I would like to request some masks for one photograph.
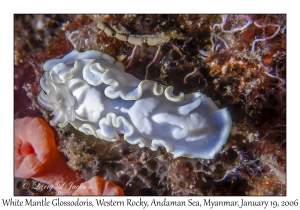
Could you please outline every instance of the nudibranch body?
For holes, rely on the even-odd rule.
[[[50,121],[51,125],[64,127],[69,123],[81,132],[109,141],[115,141],[120,139],[119,134],[124,134],[124,139],[131,144],[137,144],[141,147],[147,146],[154,150],[163,145],[169,153],[174,154],[174,158],[181,156],[196,158],[212,159],[227,141],[231,128],[231,118],[227,109],[219,109],[210,98],[199,92],[188,94],[181,93],[177,96],[173,94],[173,87],[160,85],[153,81],[146,80],[142,81],[125,72],[123,64],[106,54],[98,51],[87,51],[82,53],[73,51],[61,59],[48,60],[43,66],[45,73],[40,82],[42,89],[38,97],[39,104],[52,111],[54,118]]]

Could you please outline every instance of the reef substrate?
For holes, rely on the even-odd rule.
[[[58,149],[67,156],[69,167],[83,172],[81,177],[87,180],[96,175],[108,180],[123,188],[125,195],[286,195],[286,15],[278,15],[140,15],[15,15],[14,25],[15,39],[14,46],[15,58],[14,81],[14,118],[30,117],[43,117],[48,123],[51,118],[50,113],[38,104],[36,98],[40,91],[39,80],[43,74],[42,65],[46,60],[60,57],[75,49],[81,52],[89,50],[97,50],[108,54],[124,64],[126,72],[142,80],[146,78],[168,86],[173,86],[176,93],[191,93],[199,90],[212,99],[220,109],[227,107],[232,117],[233,127],[228,141],[220,152],[211,160],[180,157],[175,159],[163,147],[155,151],[129,144],[125,141],[110,142],[100,141],[94,137],[85,135],[69,126],[63,129],[54,126]],[[155,36],[160,34],[169,37],[159,45],[150,46],[139,42],[135,45],[108,34],[97,25],[101,22],[108,25],[120,35],[124,34],[128,37],[135,35]],[[34,191],[35,194],[46,195],[44,191]],[[22,190],[15,190],[15,194],[25,194]],[[21,184],[16,180],[16,189]]]

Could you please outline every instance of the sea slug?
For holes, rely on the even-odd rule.
[[[61,59],[53,59],[46,62],[43,66],[45,72],[40,81],[42,89],[38,97],[39,104],[52,111],[53,119],[49,122],[53,126],[65,127],[69,123],[75,128],[86,134],[109,141],[115,141],[120,139],[119,134],[124,134],[124,139],[131,144],[137,144],[141,147],[147,146],[154,150],[163,145],[168,152],[172,153],[175,158],[181,156],[196,158],[212,159],[226,142],[230,132],[232,123],[230,115],[227,109],[219,109],[210,98],[199,92],[184,94],[174,95],[172,86],[167,87],[148,80],[140,80],[124,71],[124,65],[105,53],[93,50],[84,52],[72,51]]]

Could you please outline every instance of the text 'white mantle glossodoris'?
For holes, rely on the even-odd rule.
[[[120,139],[119,134],[124,134],[124,139],[131,144],[137,144],[141,147],[147,146],[154,150],[163,145],[168,152],[172,153],[176,157],[183,156],[193,158],[202,158],[209,159],[213,158],[226,142],[231,129],[231,118],[227,109],[219,109],[210,98],[199,92],[188,94],[173,95],[173,88],[160,85],[153,81],[146,80],[142,81],[125,72],[123,64],[106,54],[98,51],[87,51],[82,53],[73,51],[61,59],[48,60],[43,66],[45,73],[40,82],[42,89],[38,97],[40,104],[53,112],[54,118],[50,121],[51,125],[63,127],[69,123],[81,132],[109,141],[115,141]]]

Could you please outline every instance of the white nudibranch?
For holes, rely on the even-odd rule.
[[[39,103],[44,107],[52,111],[53,119],[49,122],[53,126],[65,127],[69,123],[75,128],[88,135],[93,135],[98,138],[110,141],[120,140],[119,134],[124,134],[124,139],[131,144],[137,144],[141,147],[147,146],[154,150],[161,146],[165,147],[168,152],[174,154],[174,158],[181,156],[192,158],[199,158],[212,159],[221,149],[226,142],[230,132],[232,123],[230,115],[226,108],[220,110],[210,98],[199,92],[188,94],[181,93],[177,96],[173,94],[173,87],[167,87],[148,80],[140,80],[125,72],[123,64],[106,54],[98,51],[87,51],[82,53],[73,51],[61,59],[53,59],[46,62],[43,66],[45,72],[39,83],[43,89],[38,96]]]

